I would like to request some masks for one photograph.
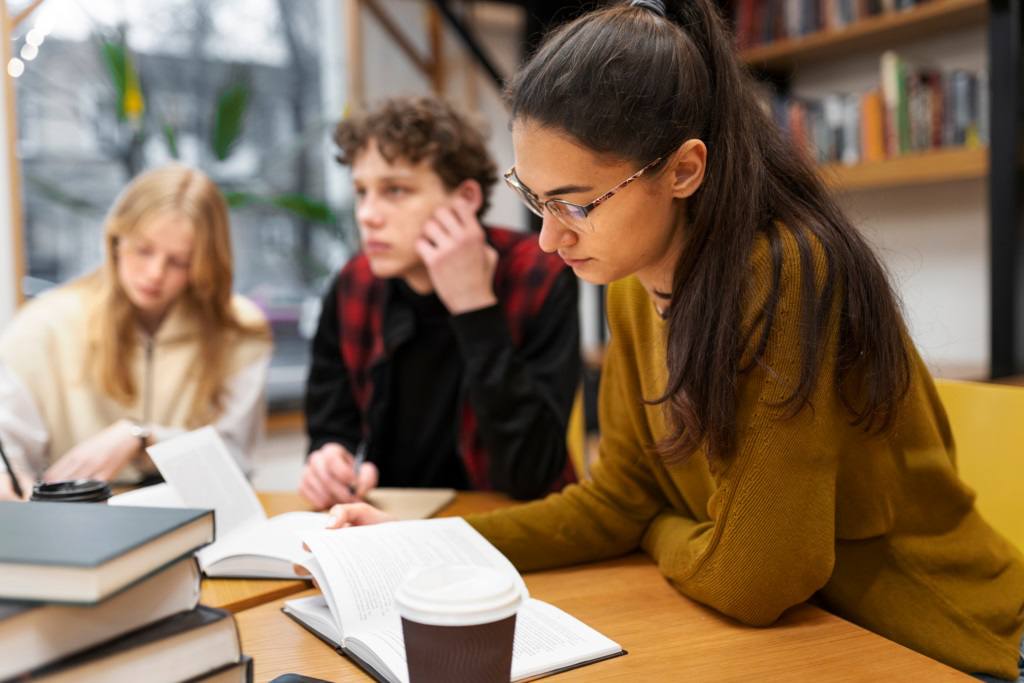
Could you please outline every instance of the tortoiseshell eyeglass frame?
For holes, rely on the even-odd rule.
[[[550,199],[542,202],[536,194],[520,181],[515,172],[515,166],[508,169],[503,176],[506,183],[521,199],[530,211],[542,219],[545,209],[571,230],[582,233],[595,232],[589,215],[599,206],[662,161],[663,157],[659,157],[586,205],[581,205],[561,199]]]

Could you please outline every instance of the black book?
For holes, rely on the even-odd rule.
[[[225,666],[211,673],[187,681],[187,683],[253,683],[253,661],[251,657],[243,655],[239,662]]]
[[[228,611],[201,606],[194,610],[173,616],[107,644],[32,673],[30,679],[52,683],[105,683],[113,681],[145,681],[149,683],[175,683],[210,676],[240,661],[242,656],[240,642],[234,618]]]
[[[0,599],[95,604],[214,540],[214,518],[211,510],[118,507],[92,503],[22,502],[0,502]]]
[[[96,605],[50,604],[0,601],[0,681],[47,665],[178,613],[194,609],[198,604],[200,592],[200,574],[194,558],[187,556],[167,568]]]

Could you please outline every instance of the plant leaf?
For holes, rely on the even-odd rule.
[[[180,155],[177,140],[177,132],[173,126],[168,123],[164,123],[162,127],[162,133],[170,155],[175,159],[180,159]]]
[[[217,98],[211,142],[211,147],[215,157],[221,161],[226,159],[241,136],[248,108],[250,90],[247,85],[237,84],[228,86],[221,91]]]
[[[235,208],[257,204],[266,203],[259,197],[251,193],[240,191],[225,191],[224,196],[227,203],[230,208]]]
[[[301,194],[292,193],[276,195],[262,195],[241,191],[225,191],[224,195],[229,207],[234,208],[258,205],[285,211],[303,220],[332,225],[336,224],[338,219],[336,214],[326,203]]]
[[[301,194],[283,194],[272,198],[271,202],[276,206],[292,213],[305,220],[322,223],[334,223],[337,219],[334,213],[327,204]]]
[[[123,44],[104,39],[101,44],[102,57],[116,94],[116,111],[118,118],[122,120],[125,118],[124,105],[127,81],[126,68],[126,49]]]

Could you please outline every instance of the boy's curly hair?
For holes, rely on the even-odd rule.
[[[415,164],[427,159],[448,190],[453,190],[466,179],[476,180],[482,188],[483,202],[478,214],[482,216],[490,206],[489,192],[497,180],[496,166],[487,151],[483,133],[464,116],[455,111],[449,104],[433,97],[396,97],[385,100],[371,110],[343,119],[336,128],[333,138],[338,147],[337,161],[350,166],[371,141],[375,141],[383,157],[390,163],[401,158]]]

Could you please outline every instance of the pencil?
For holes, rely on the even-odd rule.
[[[11,483],[12,488],[16,496],[20,499],[24,497],[23,491],[3,448],[2,441],[0,441],[0,458],[7,470]]]

